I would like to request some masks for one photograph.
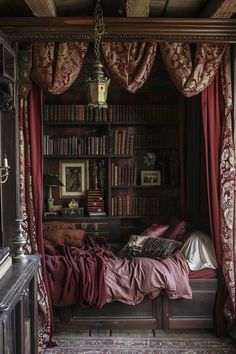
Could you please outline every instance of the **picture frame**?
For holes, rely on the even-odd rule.
[[[60,173],[60,179],[63,184],[60,188],[60,198],[66,198],[81,197],[85,196],[87,189],[88,191],[89,185],[88,160],[72,161],[64,160],[66,161],[60,161],[60,167],[59,165]]]
[[[8,47],[3,43],[0,43],[0,74],[5,78],[11,81],[12,82],[14,82],[16,77],[16,60],[14,51],[12,48]]]
[[[144,186],[160,186],[161,182],[161,177],[160,170],[141,170],[141,185]]]

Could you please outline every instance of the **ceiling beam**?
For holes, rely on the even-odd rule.
[[[55,4],[54,0],[25,0],[28,6],[31,10],[34,16],[41,17],[56,17],[57,15],[56,7]]]
[[[217,19],[224,18],[231,18],[236,11],[236,1],[234,0],[208,0],[207,4],[206,5],[201,14],[201,17],[212,18],[219,18]]]
[[[236,19],[179,19],[175,18],[171,19],[167,18],[125,18],[123,17],[117,18],[104,17],[105,29],[105,33],[103,37],[104,40],[127,41],[146,41],[150,40],[175,42],[179,41],[194,42],[217,42],[236,43]],[[17,41],[93,41],[94,35],[94,18],[88,17],[53,17],[49,18],[37,17],[18,18],[0,18],[0,29],[7,34],[10,40]]]

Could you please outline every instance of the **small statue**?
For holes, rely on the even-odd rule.
[[[99,161],[97,168],[97,181],[98,189],[104,190],[105,186],[105,171],[104,160],[100,160],[102,161]]]

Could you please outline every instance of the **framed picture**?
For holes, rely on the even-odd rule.
[[[162,183],[161,182],[160,170],[142,170],[141,173],[141,185],[144,186],[158,186]]]
[[[60,179],[64,186],[60,187],[61,193],[61,198],[70,197],[77,197],[84,196],[89,187],[89,182],[88,177],[89,179],[88,168],[88,161],[87,160],[83,161],[60,161]]]

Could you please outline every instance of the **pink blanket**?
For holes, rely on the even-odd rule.
[[[179,252],[161,261],[149,258],[142,257],[138,257],[131,259],[125,259],[117,257],[112,253],[106,250],[106,246],[98,245],[94,240],[87,237],[83,248],[63,246],[54,247],[49,245],[45,246],[46,267],[52,302],[54,306],[67,306],[78,302],[82,306],[87,306],[94,305],[101,308],[105,303],[117,300],[132,305],[140,303],[146,294],[151,298],[156,297],[161,291],[165,292],[167,296],[173,299],[178,298],[191,298],[192,294],[188,276],[189,270],[187,263],[183,255]]]
[[[188,278],[189,269],[186,261],[183,255],[178,250],[178,252],[167,258],[161,261],[149,258],[142,257],[138,257],[131,259],[125,259],[116,257],[112,258],[108,261],[105,273],[105,279],[107,298],[107,302],[117,300],[127,304],[130,304],[134,305],[142,301],[145,295],[147,295],[151,298],[155,297],[162,291],[170,298],[174,299],[181,298],[192,298],[192,291],[189,282],[189,276]]]
[[[78,303],[83,307],[94,305],[100,308],[106,303],[106,289],[104,279],[104,273],[107,261],[110,253],[103,248],[94,244],[90,244],[91,240],[87,238],[85,246],[81,248],[65,246],[59,246],[55,247],[51,245],[45,246],[45,257],[47,274],[52,304],[55,306],[66,306]]]

